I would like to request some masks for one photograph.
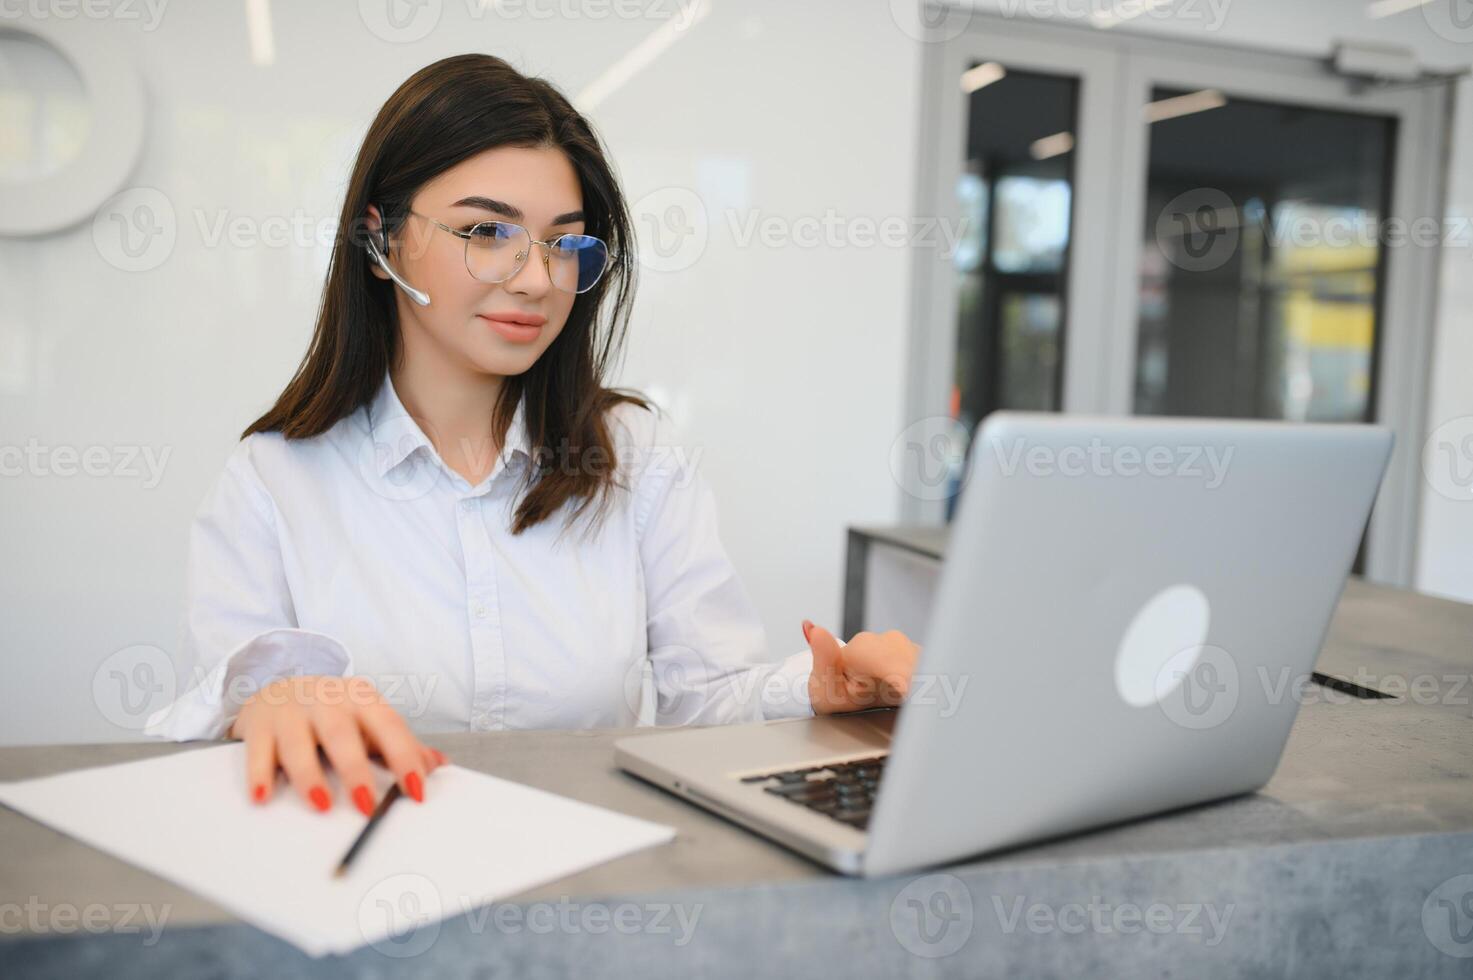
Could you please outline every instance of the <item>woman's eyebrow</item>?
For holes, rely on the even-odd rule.
[[[456,207],[473,207],[497,213],[515,221],[522,221],[525,216],[520,209],[508,203],[482,196],[470,196],[459,200],[451,206]],[[585,213],[582,209],[559,214],[550,224],[554,226],[573,223],[585,220]]]

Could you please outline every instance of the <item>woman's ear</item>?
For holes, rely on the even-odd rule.
[[[386,237],[383,233],[382,215],[377,206],[373,204],[369,204],[366,211],[365,222],[365,232],[368,239],[372,241],[374,247],[383,258],[387,262],[387,244]],[[372,253],[370,253],[370,270],[374,276],[383,280],[389,280],[389,276],[379,261],[372,260]]]

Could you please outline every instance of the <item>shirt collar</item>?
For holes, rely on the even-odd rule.
[[[368,407],[368,421],[374,446],[375,469],[379,476],[385,476],[420,449],[435,455],[434,446],[415,420],[408,414],[394,388],[388,371]],[[519,400],[498,457],[503,468],[510,468],[530,457],[525,420],[525,395]]]

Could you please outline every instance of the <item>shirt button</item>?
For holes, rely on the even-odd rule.
[[[470,514],[475,509],[475,505],[474,501],[468,499],[461,501],[459,506],[462,513]]]
[[[487,607],[483,604],[477,601],[472,607],[473,614],[478,618],[484,618],[487,614]]]

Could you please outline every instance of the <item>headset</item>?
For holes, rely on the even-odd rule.
[[[398,274],[389,264],[386,257],[388,250],[388,237],[386,229],[380,226],[379,235],[382,246],[375,243],[373,233],[368,231],[366,246],[371,257],[384,271],[414,302],[423,307],[430,305],[430,297],[428,293],[414,287]]]

